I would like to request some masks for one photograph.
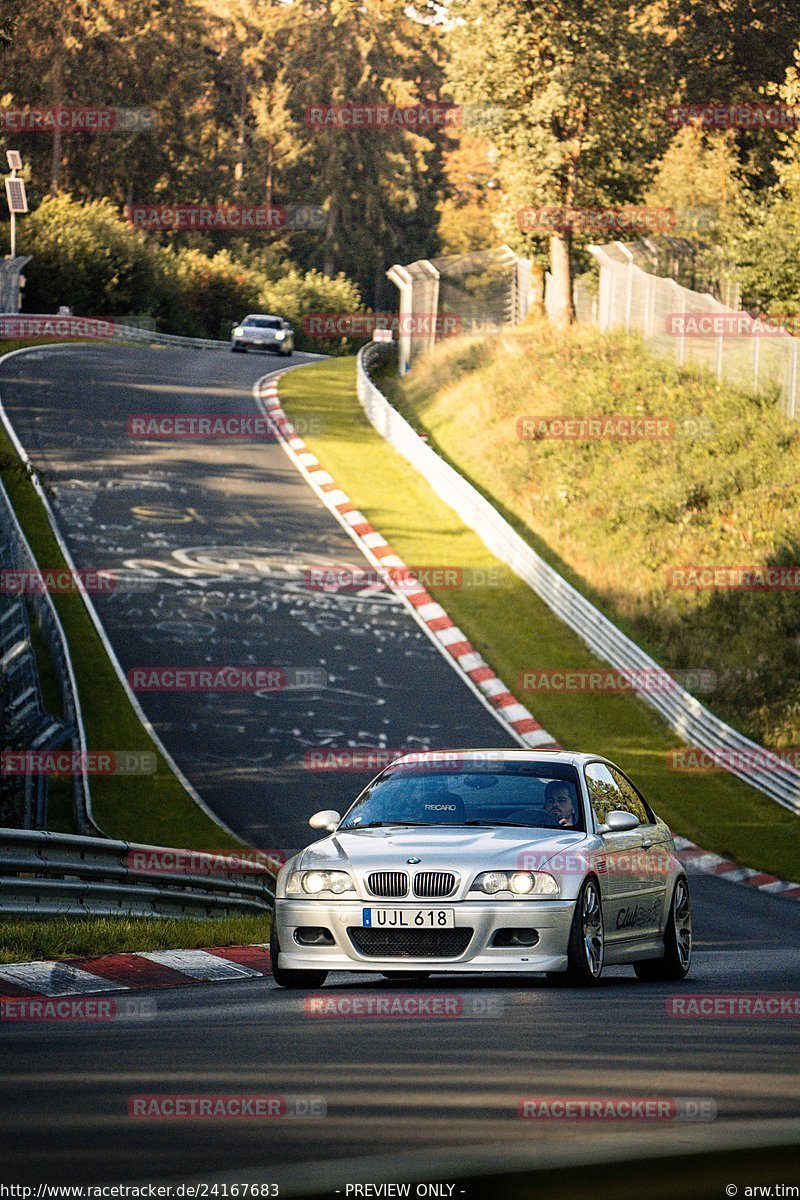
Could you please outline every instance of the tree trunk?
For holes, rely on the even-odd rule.
[[[234,189],[235,195],[239,196],[241,192],[244,169],[245,147],[246,116],[247,108],[248,80],[247,74],[245,70],[242,75],[241,86],[239,125],[237,140],[237,158],[234,175],[235,182]]]
[[[550,239],[550,271],[551,275],[549,312],[551,323],[556,327],[563,328],[572,324],[575,319],[573,292],[571,249],[571,230],[552,233]]]
[[[59,192],[61,179],[62,135],[59,122],[55,121],[53,131],[50,177],[50,191],[54,194]],[[63,89],[62,58],[58,54],[54,62],[53,83],[53,106],[57,109],[63,105]]]
[[[331,200],[330,207],[328,213],[325,237],[325,247],[323,269],[323,273],[327,276],[332,278],[335,274],[334,245],[333,245],[337,222],[336,205],[335,201]]]

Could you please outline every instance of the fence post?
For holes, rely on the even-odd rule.
[[[797,376],[798,354],[798,340],[792,337],[790,371],[789,390],[787,398],[787,415],[791,418],[796,418],[797,402]]]
[[[753,384],[754,388],[758,388],[760,365],[760,339],[757,337],[752,337],[753,349]]]
[[[400,292],[400,328],[398,338],[398,374],[402,377],[410,368],[410,320],[413,310],[413,281],[411,275],[402,265],[396,264],[386,273],[388,278],[397,286]]]
[[[677,351],[677,361],[679,366],[685,365],[686,349],[686,338],[685,329],[683,328],[678,340]],[[673,285],[678,292],[680,297],[680,306],[679,311],[681,316],[685,318],[686,310],[686,299],[685,290],[673,280]]]

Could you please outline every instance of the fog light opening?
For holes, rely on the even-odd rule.
[[[496,931],[492,940],[492,945],[496,947],[522,947],[529,948],[537,945],[539,941],[539,934],[537,930],[530,928],[503,928]]]
[[[322,927],[302,927],[295,930],[294,935],[295,941],[299,944],[305,946],[333,946],[335,943],[332,933],[326,928]]]

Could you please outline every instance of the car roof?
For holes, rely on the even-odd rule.
[[[393,761],[389,766],[394,766],[400,763],[411,763],[440,762],[457,756],[459,763],[468,767],[470,760],[484,763],[492,760],[513,762],[566,763],[577,767],[591,761],[610,762],[604,756],[596,753],[568,751],[543,747],[531,749],[511,749],[487,747],[479,748],[411,752]]]
[[[265,318],[270,319],[281,320],[284,319],[275,314],[261,313],[252,313],[247,315],[244,319],[246,321],[255,318]]]

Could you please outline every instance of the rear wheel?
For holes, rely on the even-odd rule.
[[[270,959],[273,979],[279,986],[291,989],[316,989],[323,985],[327,976],[327,971],[310,969],[306,970],[295,970],[282,968],[278,965],[279,961],[280,947],[273,920],[273,926],[270,941]]]
[[[675,884],[666,931],[664,937],[665,952],[663,958],[638,962],[634,964],[635,975],[642,981],[659,981],[680,980],[686,977],[690,968],[692,948],[692,926],[691,909],[688,882],[684,877],[680,877]]]
[[[567,956],[568,964],[566,973],[548,973],[548,977],[555,982],[573,986],[587,987],[597,985],[602,974],[604,959],[604,923],[599,885],[595,879],[591,878],[584,882],[576,906],[570,933]]]

